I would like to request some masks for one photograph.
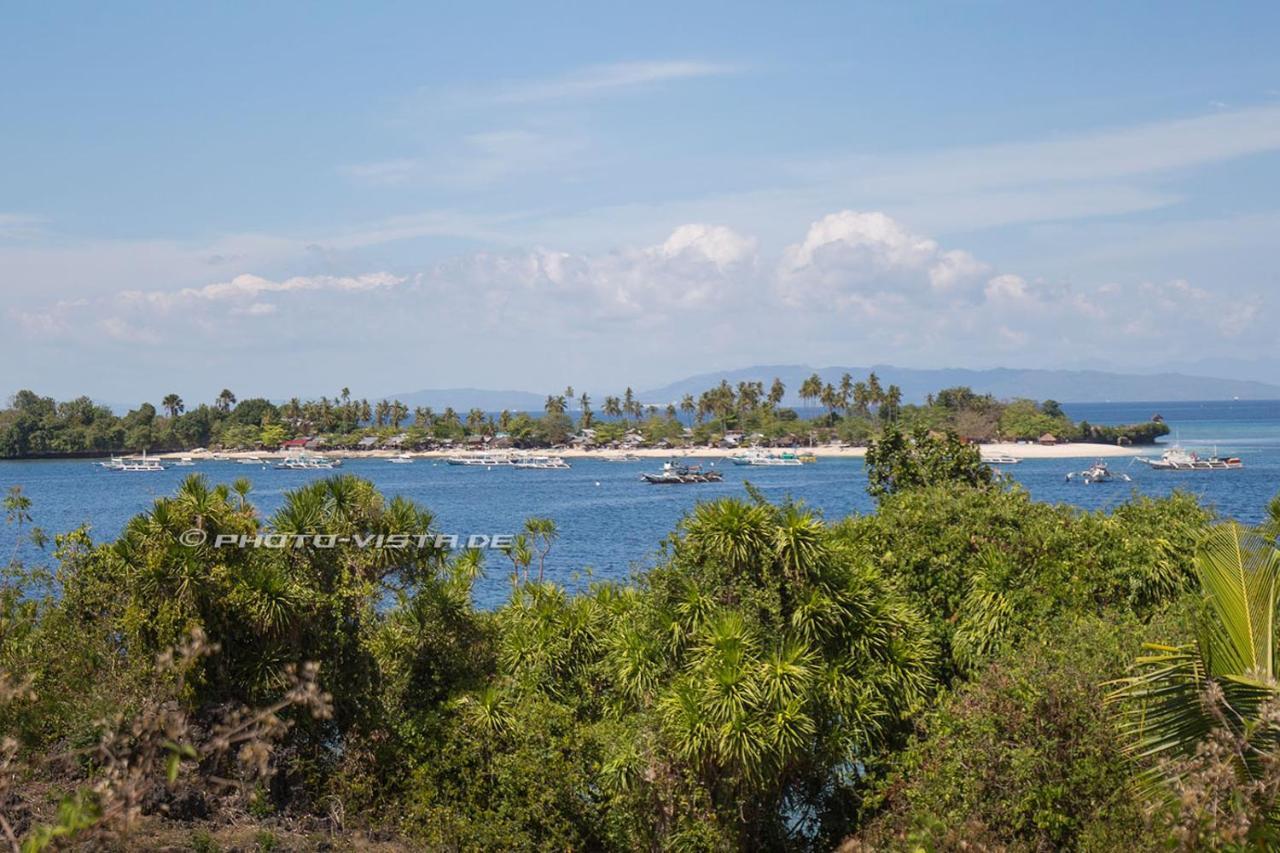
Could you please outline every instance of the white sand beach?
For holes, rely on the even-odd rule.
[[[1053,459],[1130,457],[1152,452],[1155,448],[1127,447],[1088,443],[1063,443],[1055,445],[1026,444],[1005,442],[980,445],[982,457],[1009,456],[1021,459]],[[647,459],[669,459],[675,457],[687,457],[712,459],[728,457],[739,451],[722,448],[693,447],[669,449],[647,448],[628,450],[540,449],[526,452],[582,459],[606,459],[632,455]],[[810,448],[796,448],[795,452],[811,453],[820,458],[860,458],[866,455],[866,448],[831,445],[821,445]],[[330,457],[348,459],[385,459],[400,455],[398,450],[335,450],[316,451]],[[253,457],[276,459],[284,454],[277,451],[229,451],[217,454],[221,458],[236,460]],[[413,458],[443,458],[466,454],[458,450],[410,451]],[[168,459],[187,457],[194,459],[210,459],[214,453],[205,452],[180,452],[161,454],[157,458]]]

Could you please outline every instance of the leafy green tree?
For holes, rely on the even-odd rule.
[[[878,498],[901,491],[948,483],[979,487],[989,485],[993,478],[992,470],[982,460],[977,446],[964,444],[952,433],[940,436],[919,428],[909,436],[896,428],[890,427],[883,431],[880,437],[870,443],[865,459],[868,479],[868,493]]]

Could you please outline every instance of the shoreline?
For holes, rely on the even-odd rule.
[[[998,456],[1010,456],[1021,459],[1056,459],[1111,458],[1144,455],[1144,451],[1158,450],[1160,445],[1133,447],[1079,442],[1054,445],[1024,444],[1005,442],[979,445],[983,459]],[[630,455],[644,459],[665,460],[676,458],[716,459],[727,458],[742,451],[722,448],[695,447],[666,449],[642,448],[633,450],[535,449],[522,451],[513,449],[487,451],[494,453],[521,453],[577,459],[615,459]],[[863,458],[868,448],[824,445],[810,448],[785,449],[781,448],[765,449],[772,452],[810,453],[819,458]],[[308,451],[320,455],[347,460],[368,459],[390,459],[401,454],[398,450],[376,449],[372,450],[326,450]],[[222,459],[234,461],[256,457],[266,460],[277,460],[285,455],[279,451],[228,451],[217,454]],[[444,459],[452,456],[474,455],[480,451],[432,450],[408,452],[415,459]],[[177,451],[155,454],[157,460],[175,460],[185,457],[205,461],[213,460],[214,452],[206,451],[197,453]]]

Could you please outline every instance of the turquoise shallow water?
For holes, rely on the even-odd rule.
[[[619,579],[650,564],[663,538],[698,500],[742,493],[747,479],[773,500],[793,496],[831,518],[872,510],[861,461],[824,459],[816,464],[784,468],[749,468],[720,463],[726,477],[722,483],[672,487],[650,486],[639,481],[639,473],[659,467],[654,460],[624,465],[593,460],[575,461],[571,470],[478,469],[420,460],[411,465],[394,465],[382,460],[350,460],[340,470],[370,479],[387,495],[406,495],[434,511],[441,531],[462,536],[516,532],[526,517],[537,515],[555,518],[561,535],[547,563],[551,578],[573,585],[582,581],[588,570],[596,577]],[[1110,465],[1131,475],[1133,482],[1090,486],[1064,482],[1065,473],[1086,467],[1087,460],[1029,460],[1008,469],[1037,499],[1095,508],[1111,506],[1136,492],[1157,495],[1180,489],[1190,491],[1225,515],[1253,521],[1261,517],[1266,501],[1280,489],[1280,401],[1233,403],[1064,405],[1069,415],[1099,423],[1131,422],[1162,413],[1184,446],[1242,456],[1245,470],[1220,472],[1157,472],[1117,457]],[[288,471],[217,462],[145,475],[109,472],[83,460],[0,462],[0,490],[19,483],[31,499],[36,523],[52,533],[89,523],[96,539],[115,537],[132,515],[145,510],[156,497],[171,494],[185,476],[197,470],[218,483],[246,476],[254,483],[253,501],[267,514],[280,505],[283,493],[327,472]],[[504,558],[491,554],[489,574],[477,588],[477,602],[490,607],[506,597]],[[15,545],[12,530],[0,529],[0,557],[7,557]]]

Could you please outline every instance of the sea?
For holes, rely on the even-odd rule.
[[[829,520],[874,510],[861,459],[821,459],[815,464],[791,467],[743,467],[716,460],[723,482],[683,486],[651,486],[641,481],[640,474],[660,467],[660,460],[624,463],[574,459],[570,470],[528,470],[450,466],[440,460],[418,459],[412,464],[390,464],[384,459],[346,460],[340,471],[370,479],[386,496],[404,495],[432,511],[440,533],[466,539],[518,533],[527,517],[548,517],[555,520],[559,534],[546,560],[547,577],[576,589],[595,579],[622,580],[655,564],[662,543],[698,501],[745,493],[748,481],[771,500],[796,499]],[[1004,469],[1036,499],[1093,509],[1108,508],[1137,495],[1166,495],[1177,489],[1192,493],[1223,516],[1255,523],[1263,518],[1268,500],[1280,490],[1280,401],[1063,404],[1069,417],[1097,424],[1133,423],[1161,415],[1173,431],[1157,448],[1135,448],[1135,454],[1156,454],[1173,442],[1195,452],[1239,456],[1245,464],[1242,470],[1205,472],[1158,472],[1118,456],[1107,461],[1112,470],[1127,474],[1131,480],[1089,485],[1065,477],[1088,466],[1089,458],[1027,460]],[[277,509],[288,491],[331,472],[284,470],[226,462],[205,462],[155,473],[118,473],[83,460],[0,461],[0,493],[17,484],[30,499],[33,523],[52,535],[86,525],[97,541],[115,538],[132,516],[146,511],[157,498],[173,494],[185,477],[198,472],[216,484],[246,477],[254,484],[251,499],[265,516]],[[501,553],[490,551],[474,596],[479,607],[495,607],[507,598],[509,564]],[[18,539],[15,525],[0,528],[0,563],[15,555],[29,564],[49,560],[49,555]]]

